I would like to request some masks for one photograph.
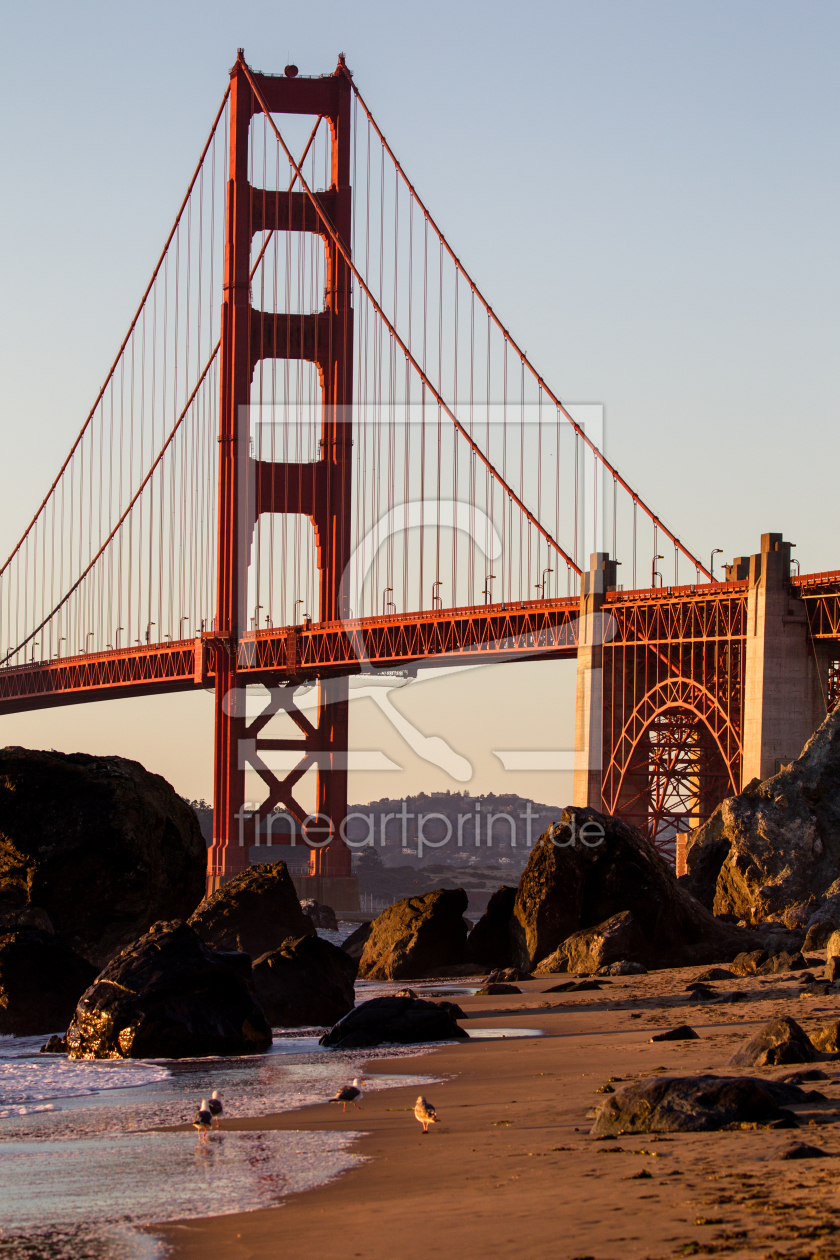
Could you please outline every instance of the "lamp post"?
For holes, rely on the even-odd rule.
[[[657,561],[665,557],[659,554],[655,554],[652,563],[652,587],[656,587],[656,577],[660,577],[660,585],[662,585],[662,576],[658,572],[656,567]]]
[[[437,588],[443,585],[442,580],[438,580],[433,583],[432,592],[432,608],[438,607],[442,607],[442,597],[438,594],[436,594],[436,588]]]
[[[722,549],[718,548],[712,550],[710,557],[710,568],[711,580],[714,581],[716,580],[714,576],[714,556],[717,554],[723,554]]]
[[[535,584],[535,589],[541,590],[541,598],[545,600],[545,583],[547,575],[553,573],[553,568],[547,568],[543,570],[540,583]]]
[[[485,586],[483,591],[485,606],[490,602],[490,582],[495,579],[495,575],[491,574],[487,574],[486,577]]]

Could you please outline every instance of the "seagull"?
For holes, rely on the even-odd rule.
[[[213,1090],[209,1102],[209,1110],[215,1121],[216,1128],[220,1127],[220,1118],[223,1113],[223,1105],[221,1101],[225,1095],[217,1090]]]
[[[414,1109],[415,1118],[422,1124],[424,1134],[428,1133],[428,1127],[430,1123],[439,1123],[434,1106],[427,1101],[425,1097],[421,1095],[417,1100]]]
[[[343,1107],[343,1112],[346,1112],[346,1107],[349,1102],[360,1110],[359,1101],[363,1095],[361,1087],[362,1083],[362,1078],[354,1078],[351,1085],[342,1087],[329,1102],[342,1103]]]
[[[206,1140],[207,1135],[212,1123],[212,1114],[207,1100],[203,1099],[193,1121],[193,1127],[198,1131],[199,1137],[199,1141]]]

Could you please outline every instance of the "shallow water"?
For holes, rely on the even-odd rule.
[[[70,1061],[63,1056],[38,1054],[46,1038],[0,1038],[0,1260],[161,1260],[161,1243],[136,1228],[175,1219],[225,1214],[277,1205],[289,1194],[321,1184],[360,1162],[350,1133],[215,1130],[200,1144],[194,1132],[158,1132],[163,1127],[191,1122],[198,1103],[216,1088],[224,1094],[225,1117],[261,1117],[326,1099],[360,1073],[362,1062],[422,1056],[431,1046],[332,1051],[318,1046],[319,1029],[276,1030],[271,1051],[263,1056],[169,1061]],[[405,1073],[366,1076],[366,1093],[403,1085],[430,1086],[438,1077],[416,1074],[408,1061]],[[474,990],[468,982],[413,984],[421,996],[451,997]],[[473,1029],[478,1038],[539,1035],[534,1029]],[[403,985],[359,983],[356,1000],[386,994]]]
[[[44,1038],[0,1039],[0,1259],[9,1260],[155,1260],[159,1244],[131,1227],[175,1219],[228,1213],[276,1205],[286,1195],[322,1183],[358,1163],[351,1134],[216,1130],[200,1145],[194,1132],[159,1133],[156,1128],[192,1121],[198,1102],[216,1088],[224,1093],[226,1116],[258,1117],[328,1098],[360,1072],[362,1061],[422,1054],[424,1047],[341,1052],[320,1049],[315,1030],[278,1031],[269,1054],[237,1058],[142,1062],[72,1062],[62,1057],[37,1054]],[[409,1073],[366,1077],[366,1092],[407,1084],[427,1085],[436,1078]]]

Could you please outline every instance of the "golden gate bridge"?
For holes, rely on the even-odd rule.
[[[760,553],[735,559],[721,580],[650,508],[607,458],[591,425],[557,396],[517,343],[445,238],[380,129],[342,57],[332,75],[256,73],[240,51],[205,145],[143,297],[91,410],[32,519],[0,571],[0,713],[210,687],[215,692],[214,835],[208,854],[208,889],[246,866],[263,817],[280,805],[296,820],[311,850],[307,894],[349,910],[357,897],[346,843],[350,675],[508,660],[577,658],[575,802],[627,817],[664,850],[754,775],[766,776],[793,758],[837,697],[840,573],[791,574],[790,547],[779,534],[764,534]],[[244,816],[246,770],[257,772],[268,792],[256,815]],[[308,814],[294,795],[302,776],[315,770],[317,806]],[[319,693],[312,719],[294,702],[298,687],[315,682]],[[294,737],[270,738],[264,730],[281,713],[293,722]],[[295,764],[282,778],[269,767],[266,755],[280,752]],[[265,705],[256,717],[245,707],[259,684]]]

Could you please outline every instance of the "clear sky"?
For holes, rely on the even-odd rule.
[[[757,550],[760,532],[778,529],[795,542],[803,571],[840,567],[837,521],[840,179],[837,165],[840,11],[835,3],[712,0],[519,3],[275,3],[47,3],[3,10],[2,232],[0,236],[0,549],[7,553],[56,471],[108,368],[176,211],[240,45],[255,68],[278,73],[292,59],[305,74],[331,71],[340,50],[416,186],[492,304],[563,399],[606,405],[609,454],[653,506],[701,556],[720,546],[728,557]],[[573,667],[525,664],[415,683],[393,701],[428,735],[442,735],[475,769],[467,784],[417,758],[369,696],[353,705],[353,746],[384,748],[404,772],[354,774],[351,799],[429,789],[514,790],[564,804],[571,786],[565,774],[502,774],[494,748],[572,747]],[[135,755],[188,795],[210,795],[212,707],[203,695],[94,705],[0,720],[0,742]]]

